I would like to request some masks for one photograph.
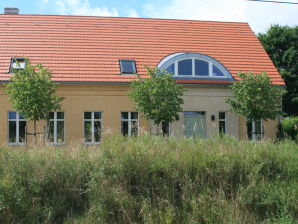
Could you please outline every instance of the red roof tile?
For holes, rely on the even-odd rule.
[[[37,15],[0,15],[0,81],[8,80],[10,76],[7,72],[11,57],[24,56],[28,57],[33,64],[40,63],[52,70],[54,81],[73,82],[130,82],[135,76],[120,75],[118,59],[132,59],[136,60],[137,69],[140,74],[146,75],[145,65],[155,67],[165,56],[178,52],[194,52],[208,55],[220,61],[230,72],[235,78],[238,71],[259,73],[266,72],[271,76],[274,84],[284,85],[283,80],[247,23],[198,21],[159,19],[126,18],[108,17],[65,16]],[[180,83],[217,83],[213,81],[180,81]],[[227,82],[218,82],[223,84]]]

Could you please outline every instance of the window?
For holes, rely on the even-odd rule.
[[[102,120],[102,116],[101,112],[84,112],[84,142],[87,143],[99,143],[101,140],[101,136]]]
[[[219,133],[221,134],[225,134],[226,132],[226,113],[224,112],[219,112],[219,120],[218,118],[219,124]]]
[[[158,66],[159,70],[164,70],[169,73],[172,73],[174,77],[192,78],[197,79],[203,78],[214,79],[225,79],[234,80],[234,79],[226,68],[219,62],[213,58],[206,55],[201,54],[197,53],[177,53],[168,56],[161,61]]]
[[[65,134],[64,131],[64,112],[50,112],[49,114],[50,118],[47,126],[48,128],[48,141],[51,143],[56,144],[60,144],[64,143]]]
[[[122,74],[132,74],[136,73],[136,68],[135,61],[133,60],[120,60],[120,69]]]
[[[133,135],[137,136],[138,134],[138,112],[121,112],[121,133],[125,136],[129,136],[129,137]]]
[[[9,133],[9,143],[12,144],[23,144],[25,143],[26,135],[26,121],[22,115],[17,112],[8,112]]]
[[[9,73],[13,73],[15,69],[16,70],[23,69],[26,67],[26,62],[25,58],[11,58],[10,69],[9,68]]]
[[[262,140],[264,133],[263,122],[261,120],[257,121],[252,121],[248,120],[247,123],[247,130],[248,138],[251,140]]]
[[[164,136],[170,136],[170,122],[162,122],[162,131]]]

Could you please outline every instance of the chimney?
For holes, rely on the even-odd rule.
[[[11,7],[7,7],[5,8],[4,9],[4,14],[19,14],[19,10],[20,9]]]

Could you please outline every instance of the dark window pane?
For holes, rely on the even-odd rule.
[[[169,126],[170,128],[170,123],[168,122],[162,122],[162,129],[163,135],[169,136],[170,132]]]
[[[14,143],[12,142],[16,142],[16,121],[9,121],[9,142]]]
[[[57,121],[57,142],[59,143],[63,143],[64,141],[64,121]]]
[[[91,119],[91,112],[84,112],[84,119]]]
[[[213,66],[213,76],[225,76],[221,70],[219,69],[214,65]]]
[[[262,128],[261,121],[255,121],[255,130],[256,134],[262,134]]]
[[[219,121],[219,132],[221,133],[225,133],[225,121]]]
[[[92,142],[92,138],[91,127],[91,121],[85,121],[84,124],[84,141],[87,142]]]
[[[49,130],[48,137],[49,142],[54,142],[54,121],[50,121],[49,123],[49,127],[48,127],[49,129],[48,132]]]
[[[209,76],[209,63],[205,61],[201,60],[195,60],[195,75],[204,76]]]
[[[26,121],[20,121],[19,124],[19,142],[25,142],[25,138],[26,126]]]
[[[99,121],[95,121],[94,124],[94,141],[96,142],[100,142],[101,134],[101,122]]]
[[[128,119],[128,112],[121,112],[121,119]]]
[[[219,119],[225,119],[225,112],[219,112]]]
[[[189,116],[201,116],[205,115],[205,112],[184,112],[184,115]]]
[[[9,119],[16,119],[16,112],[9,112]]]
[[[137,136],[138,134],[138,122],[136,121],[132,121],[131,124],[131,135],[133,135]]]
[[[101,119],[101,112],[94,112],[94,119]]]
[[[173,64],[169,66],[166,70],[167,73],[171,73],[174,74],[174,68],[175,68],[174,64]]]
[[[129,135],[128,134],[128,121],[122,121],[121,124],[121,133],[125,136]]]
[[[186,60],[179,61],[178,64],[178,75],[192,75],[192,59],[184,59]]]
[[[24,118],[20,113],[19,115],[19,119],[24,119]]]
[[[138,119],[138,112],[131,112],[131,119]]]
[[[49,114],[49,118],[52,119],[54,119],[54,112],[50,112]]]
[[[57,112],[57,119],[64,119],[64,112]]]
[[[131,74],[136,72],[135,69],[135,65],[134,63],[136,62],[132,61],[128,61],[122,60],[124,61],[120,61],[121,65],[121,72],[124,73],[129,73]]]

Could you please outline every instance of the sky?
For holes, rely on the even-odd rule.
[[[186,19],[197,20],[223,21],[242,22],[248,22],[255,33],[264,33],[274,24],[293,26],[298,26],[298,5],[269,3],[241,0],[0,0],[0,14],[5,7],[18,7],[21,14],[43,14],[66,15],[108,16],[134,17],[151,18]],[[298,0],[287,0],[289,1],[298,3]]]

